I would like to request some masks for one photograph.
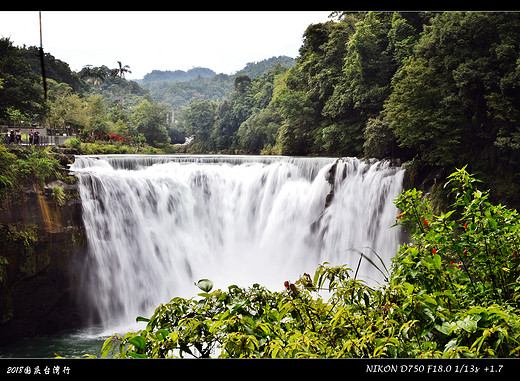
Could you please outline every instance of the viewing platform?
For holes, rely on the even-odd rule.
[[[28,127],[14,126],[0,125],[0,142],[4,144],[26,145],[38,145],[43,146],[56,145],[63,144],[66,140],[75,135],[59,134],[57,133],[53,134],[49,133],[49,128]],[[7,143],[7,133],[11,131],[16,131],[21,130],[21,140]],[[35,133],[39,133],[38,143],[30,142],[30,133],[31,129]]]

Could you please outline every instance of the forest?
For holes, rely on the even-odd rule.
[[[517,120],[520,115],[520,14],[513,12],[333,12],[328,22],[307,26],[296,61],[285,57],[252,64],[233,75],[215,74],[211,69],[193,68],[192,72],[151,72],[139,83],[123,78],[130,66],[120,64],[117,68],[85,66],[79,73],[72,72],[64,62],[45,53],[48,94],[47,101],[42,98],[39,48],[15,47],[9,39],[0,39],[0,119],[15,123],[43,122],[57,130],[67,128],[82,132],[83,140],[110,134],[155,146],[171,152],[349,156],[400,159],[419,183],[427,174],[436,173],[439,179],[465,165],[492,189],[493,199],[514,207],[520,206],[519,190],[520,133]],[[188,146],[172,145],[184,142],[186,137],[194,137]]]

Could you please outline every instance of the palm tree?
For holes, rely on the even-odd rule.
[[[121,61],[117,61],[119,65],[119,68],[112,69],[112,73],[111,73],[113,77],[119,76],[120,78],[124,79],[125,73],[130,73],[132,72],[128,69],[131,68],[127,65],[123,66],[122,65]]]
[[[93,68],[92,65],[87,65],[82,69],[81,73],[81,77],[83,78],[87,78],[87,82],[93,84],[94,86],[99,88],[100,84],[104,81],[106,77],[106,73],[104,69],[100,67],[97,67]]]

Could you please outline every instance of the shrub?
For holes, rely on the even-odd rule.
[[[64,144],[65,146],[69,148],[73,148],[79,150],[81,150],[81,140],[77,138],[71,137],[65,141]]]
[[[61,206],[64,204],[66,197],[63,187],[59,186],[53,186],[51,193],[51,196],[56,206]]]

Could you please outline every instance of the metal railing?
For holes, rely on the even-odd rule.
[[[19,145],[28,146],[32,145],[37,146],[46,146],[63,144],[66,140],[70,138],[70,136],[62,136],[42,135],[36,138],[36,137],[31,140],[28,135],[22,135],[21,139],[16,139],[7,141],[7,137],[5,133],[1,136],[1,143],[8,145]]]

